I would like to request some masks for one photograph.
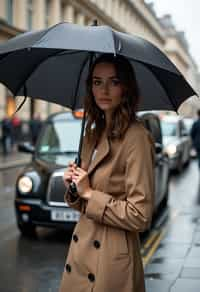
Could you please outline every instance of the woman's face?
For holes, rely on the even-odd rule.
[[[105,112],[112,112],[121,102],[122,97],[125,90],[124,87],[120,81],[117,77],[115,68],[113,64],[111,63],[100,63],[95,66],[95,67],[93,71],[92,78],[92,91],[95,98],[95,101],[98,107]]]

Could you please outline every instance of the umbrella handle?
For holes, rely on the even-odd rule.
[[[77,197],[78,197],[76,184],[73,182],[71,182],[69,186],[69,191],[71,196],[72,194],[72,198],[73,196],[75,200]],[[81,163],[81,158],[79,154],[77,158],[76,156],[75,163],[78,164],[76,165],[80,167]]]
[[[68,190],[71,196],[75,199],[78,197],[76,184],[73,182],[71,182],[69,186],[69,190]]]

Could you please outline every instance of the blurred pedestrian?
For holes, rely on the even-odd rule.
[[[12,119],[11,122],[12,122],[13,130],[13,143],[18,142],[20,141],[21,137],[21,119],[15,114]]]
[[[197,112],[197,117],[198,117],[196,121],[193,124],[191,130],[191,136],[194,148],[195,148],[197,155],[199,170],[200,168],[200,108]]]
[[[70,163],[64,174],[63,179],[67,189],[65,199],[69,206],[81,212],[80,219],[75,228],[69,250],[61,283],[60,292],[79,292],[83,291],[104,292],[145,292],[143,267],[140,252],[139,232],[143,231],[150,226],[153,211],[154,179],[154,143],[149,133],[137,119],[135,113],[139,99],[138,87],[132,66],[125,57],[105,54],[96,59],[87,80],[88,92],[85,105],[87,120],[82,155],[82,163],[80,168],[74,163]],[[71,181],[75,183],[77,190],[76,194],[70,191],[69,185]]]
[[[39,134],[42,126],[42,120],[41,122],[40,114],[38,113],[36,113],[32,120],[30,122],[30,129],[31,137],[33,145],[35,145]]]
[[[6,116],[7,117],[4,117],[1,124],[2,130],[2,144],[3,154],[5,155],[9,154],[12,150],[13,140],[13,128],[12,123],[10,118]]]

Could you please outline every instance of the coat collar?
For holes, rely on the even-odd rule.
[[[95,140],[92,144],[88,144],[86,148],[85,154],[83,158],[86,165],[87,171],[88,171],[88,175],[92,173],[94,170],[105,157],[109,154],[110,150],[110,143],[107,137],[105,137],[97,146]],[[97,148],[97,152],[95,158],[91,161],[92,156],[95,149],[96,146]]]

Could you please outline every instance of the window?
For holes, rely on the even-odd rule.
[[[8,0],[6,1],[7,7],[6,6],[7,16],[7,20],[8,24],[12,25],[13,23],[13,0]]]
[[[177,136],[177,124],[174,122],[161,121],[161,126],[163,135],[166,136]]]

